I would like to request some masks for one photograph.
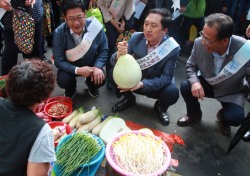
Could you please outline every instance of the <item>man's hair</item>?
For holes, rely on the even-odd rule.
[[[84,13],[86,10],[85,5],[84,7],[84,2],[81,0],[63,0],[61,4],[61,9],[64,16],[66,16],[67,11],[70,9],[81,8]]]
[[[172,17],[171,13],[168,9],[164,8],[153,8],[155,9],[150,9],[148,13],[148,15],[151,14],[158,14],[162,16],[161,22],[163,29],[168,28],[170,25],[172,21]]]
[[[215,27],[215,28],[217,31],[217,39],[220,40],[224,39],[225,38],[229,38],[233,35],[234,29],[234,23],[231,17],[221,13],[215,13],[210,15],[205,18],[205,24],[206,24],[210,27]]]
[[[55,83],[55,76],[53,72],[52,67],[47,62],[36,59],[30,59],[32,60],[27,60],[13,67],[9,73],[6,82],[6,91],[11,100],[15,105],[27,107],[43,101],[48,98],[54,89]]]

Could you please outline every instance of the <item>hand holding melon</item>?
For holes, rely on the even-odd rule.
[[[133,57],[133,56],[132,56],[128,54],[120,56],[114,68],[113,73],[113,78],[116,84],[122,89],[130,89],[136,86],[141,81],[142,75],[141,69],[139,65]]]

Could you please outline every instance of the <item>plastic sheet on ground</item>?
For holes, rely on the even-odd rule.
[[[166,144],[169,148],[170,152],[174,151],[173,150],[173,148],[175,143],[182,145],[184,145],[184,141],[183,140],[179,135],[173,134],[168,134],[164,132],[157,130],[149,128],[149,129],[153,131],[154,135],[155,135],[162,139]],[[126,124],[131,130],[138,130],[142,128],[148,128],[148,127],[135,123],[131,121],[128,121],[127,119]]]

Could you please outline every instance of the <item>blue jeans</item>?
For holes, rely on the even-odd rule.
[[[240,22],[241,15],[245,6],[246,6],[245,0],[226,0],[226,6],[228,10],[227,13],[228,11],[228,13],[234,21],[235,25],[235,32],[236,34],[238,30],[238,26]],[[235,14],[236,10],[237,8],[237,14]]]
[[[223,110],[222,109],[221,119],[222,123],[227,126],[239,126],[244,119],[244,110],[245,109],[240,106],[233,103],[230,103],[220,102],[222,106]],[[198,100],[198,98],[194,97],[191,92],[191,86],[189,82],[187,81],[183,81],[180,88],[182,96],[183,97],[186,104],[187,114],[190,117],[195,114],[200,114],[201,112],[200,104]],[[214,91],[212,87],[201,77],[199,77],[201,85],[203,86],[205,97],[212,98],[214,98]]]
[[[3,37],[5,44],[4,50],[3,51],[1,67],[2,72],[1,74],[3,75],[8,74],[11,68],[17,64],[18,54],[19,50],[17,46],[14,42],[14,35],[13,30],[2,30]],[[34,43],[33,50],[30,54],[26,54],[22,53],[23,54],[23,58],[28,58],[28,59],[36,57],[36,58],[43,59],[43,52],[42,54],[43,48],[43,41],[42,28],[43,22],[41,19],[41,21],[35,24],[35,28]]]

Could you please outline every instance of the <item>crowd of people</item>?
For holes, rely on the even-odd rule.
[[[88,94],[95,98],[99,97],[99,89],[106,84],[108,89],[114,89],[118,98],[125,97],[111,108],[113,112],[123,111],[136,104],[134,93],[155,99],[154,109],[160,122],[164,125],[169,125],[170,119],[167,111],[170,106],[176,103],[179,98],[179,91],[175,83],[174,73],[178,56],[188,40],[190,26],[195,25],[200,36],[192,44],[192,51],[186,63],[186,76],[187,80],[183,80],[180,87],[181,94],[186,104],[187,114],[179,118],[177,125],[181,127],[199,122],[202,117],[202,111],[198,100],[206,97],[213,98],[219,101],[223,107],[218,111],[217,115],[222,135],[230,136],[231,126],[240,126],[244,118],[244,107],[250,88],[250,42],[242,36],[238,36],[237,17],[242,15],[244,11],[249,10],[249,3],[242,7],[243,1],[238,1],[237,5],[231,3],[236,1],[221,1],[220,7],[213,11],[222,13],[213,13],[206,15],[206,5],[210,5],[204,0],[191,0],[187,1],[181,0],[180,9],[181,15],[174,20],[172,18],[172,1],[148,0],[141,0],[146,6],[147,11],[143,12],[139,20],[134,18],[135,11],[134,7],[138,1],[108,0],[65,0],[53,2],[55,8],[51,8],[55,15],[51,15],[52,20],[57,22],[51,34],[54,40],[51,44],[55,65],[58,70],[55,78],[51,65],[44,60],[43,54],[44,50],[44,36],[42,28],[44,23],[43,0],[25,0],[21,1],[13,0],[0,0],[0,7],[6,11],[1,20],[2,33],[4,44],[1,66],[2,75],[8,74],[6,85],[8,99],[0,98],[0,144],[7,144],[1,147],[0,156],[0,170],[0,175],[46,175],[50,162],[56,161],[53,143],[53,138],[59,134],[54,134],[46,123],[35,115],[34,111],[38,104],[50,96],[54,88],[55,81],[65,91],[64,95],[73,99],[76,92],[77,82],[76,77],[80,76],[89,89]],[[17,65],[17,55],[20,51],[19,47],[15,41],[14,32],[12,26],[13,11],[17,11],[20,7],[29,13],[34,20],[35,29],[33,50],[29,54],[22,52],[25,60]],[[115,83],[112,76],[113,68],[120,56],[130,53],[140,65],[142,72],[142,79],[135,87],[128,89],[120,89]],[[103,25],[95,18],[86,18],[86,12],[94,2],[100,8],[104,21]],[[135,28],[139,31],[129,36],[130,39],[116,43],[120,34]],[[250,25],[245,27],[245,37],[250,37]],[[250,141],[250,132],[242,138],[246,141]],[[57,15],[59,7],[62,15]],[[59,23],[61,16],[64,22]],[[20,136],[17,141],[16,136]],[[28,134],[29,139],[25,138]]]

